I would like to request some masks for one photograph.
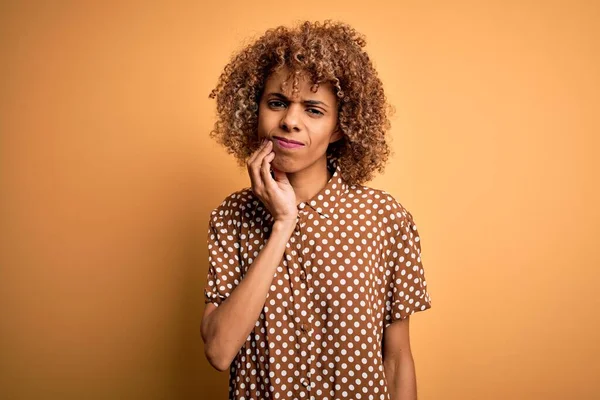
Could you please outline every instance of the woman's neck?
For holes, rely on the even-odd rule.
[[[312,165],[301,171],[287,175],[289,181],[293,188],[296,195],[297,204],[308,201],[318,194],[327,184],[331,178],[332,174],[327,167],[327,159],[323,158]]]

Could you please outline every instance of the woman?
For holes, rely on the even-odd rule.
[[[388,111],[382,85],[365,51],[363,37],[346,24],[326,21],[322,24],[305,22],[293,29],[281,27],[267,31],[262,37],[242,50],[226,67],[210,97],[217,98],[218,120],[211,134],[247,167],[252,186],[229,195],[211,214],[208,235],[209,263],[202,330],[207,359],[216,369],[230,372],[229,399],[416,399],[416,380],[409,339],[409,315],[432,307],[421,262],[419,236],[411,214],[388,193],[361,184],[383,169],[390,152],[385,135],[389,128]]]

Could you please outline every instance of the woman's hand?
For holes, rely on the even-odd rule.
[[[273,169],[275,177],[271,177],[271,163],[276,154],[272,151],[273,142],[265,138],[265,142],[252,154],[247,163],[248,170],[252,185],[252,191],[263,203],[267,208],[273,217],[275,221],[295,222],[298,214],[295,193],[284,172]]]

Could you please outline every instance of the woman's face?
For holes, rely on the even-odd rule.
[[[312,84],[303,74],[300,80],[296,97],[291,97],[293,77],[288,77],[289,71],[286,67],[268,76],[259,105],[258,118],[258,136],[260,141],[266,137],[273,142],[273,149],[275,156],[272,165],[283,172],[292,173],[302,170],[311,165],[321,158],[325,158],[328,145],[342,137],[341,131],[336,129],[338,120],[337,101],[331,83],[320,83],[317,92],[310,91]],[[298,145],[287,143],[283,139],[298,142]],[[282,90],[282,83],[288,78],[285,90]]]

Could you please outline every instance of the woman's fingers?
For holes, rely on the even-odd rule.
[[[273,159],[275,154],[272,151],[272,147],[273,143],[269,140],[261,151],[255,163],[257,166],[257,171],[260,176],[260,179],[262,188],[273,189],[270,173],[270,164]]]
[[[260,171],[261,171],[261,175],[262,181],[267,190],[272,190],[276,189],[276,184],[271,174],[271,163],[275,156],[275,152],[271,152],[266,155],[263,159]]]
[[[252,154],[245,164],[247,164],[247,168],[251,178],[252,179],[256,178],[252,175],[252,170],[255,163],[261,151],[265,146],[267,142],[263,142]]]
[[[247,164],[248,166],[254,162],[257,157],[257,156],[264,147],[266,145],[266,141],[263,141],[259,147],[255,150],[247,161]]]
[[[263,142],[251,155],[247,161],[246,163],[249,169],[252,164],[253,164],[261,150],[262,150],[266,143],[267,142]]]
[[[250,177],[252,182],[252,186],[254,191],[262,191],[264,184],[260,171],[264,157],[271,151],[272,143],[271,141],[268,141],[260,147],[251,158],[248,162],[248,168]]]

